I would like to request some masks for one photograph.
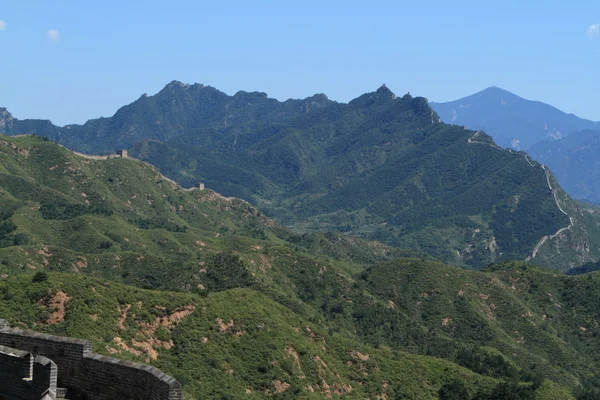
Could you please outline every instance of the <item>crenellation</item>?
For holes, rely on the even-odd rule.
[[[57,367],[50,359],[44,357],[36,356],[26,351],[11,348],[4,346],[0,346],[0,384],[0,398],[10,400],[50,399],[51,400],[56,399]]]
[[[35,355],[35,362],[33,366],[33,375],[37,374],[54,387],[55,394],[57,386],[66,389],[69,399],[80,399],[84,398],[92,400],[124,399],[139,400],[153,399],[158,400],[181,400],[181,385],[174,379],[154,367],[93,353],[91,342],[86,340],[55,336],[10,327],[4,320],[0,320],[0,349],[7,346],[24,360],[26,355]],[[47,367],[54,364],[54,372]]]

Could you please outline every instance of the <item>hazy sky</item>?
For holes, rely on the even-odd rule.
[[[278,99],[306,97],[315,93],[324,93],[334,100],[345,102],[384,83],[399,95],[409,92],[437,101],[454,100],[496,84],[523,97],[543,101],[585,118],[600,120],[600,2],[596,0],[560,1],[545,0],[427,1],[326,1],[205,1],[101,0],[0,0],[0,106],[6,107],[18,118],[47,118],[58,124],[81,123],[90,118],[111,116],[121,106],[133,101],[144,93],[154,94],[172,80],[211,85],[229,94],[240,90],[265,92]]]

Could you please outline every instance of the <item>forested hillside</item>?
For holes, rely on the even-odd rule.
[[[260,284],[240,289],[239,281],[228,289],[214,288],[207,295],[144,290],[72,273],[68,274],[29,272],[9,277],[0,283],[0,312],[13,324],[56,334],[89,338],[98,352],[155,365],[180,380],[189,398],[216,398],[246,396],[250,398],[370,398],[385,395],[389,398],[534,399],[586,399],[598,397],[597,324],[598,275],[566,277],[528,268],[523,264],[501,265],[484,272],[467,271],[417,259],[405,259],[374,266],[351,277],[338,270],[306,265],[287,275],[300,291],[316,286],[319,295],[307,295],[300,310],[282,303],[286,296]],[[265,275],[281,274],[273,268]]]
[[[239,93],[229,96],[211,87],[172,82],[155,96],[143,96],[135,102],[120,109],[113,117],[89,121],[85,125],[56,128],[55,132],[42,131],[53,139],[77,149],[102,153],[126,146],[135,157],[151,162],[163,173],[185,186],[192,186],[200,182],[220,193],[245,199],[282,224],[300,231],[332,230],[430,254],[451,264],[478,267],[500,260],[535,258],[539,252],[548,254],[538,261],[546,266],[567,269],[578,263],[596,261],[600,255],[599,241],[593,224],[578,223],[578,210],[566,215],[571,199],[561,196],[562,206],[558,206],[557,193],[562,193],[557,185],[550,186],[548,172],[523,153],[500,149],[487,134],[442,123],[425,98],[409,96],[397,97],[385,86],[343,104],[330,101],[322,94],[302,100],[276,101],[261,93]],[[16,134],[28,129],[33,122],[11,120],[5,115],[4,130]],[[565,253],[576,254],[568,260],[560,255]]]
[[[593,398],[598,395],[598,324],[599,274],[567,276],[531,268],[524,262],[499,264],[478,272],[449,267],[430,257],[339,234],[298,234],[282,228],[245,201],[223,197],[212,190],[186,190],[165,180],[153,167],[140,161],[117,158],[97,161],[81,157],[39,137],[0,138],[0,198],[2,213],[0,248],[0,314],[16,326],[92,340],[97,352],[150,363],[181,380],[188,398],[330,398],[394,398],[543,399]]]
[[[554,141],[543,141],[531,147],[529,151],[532,157],[549,166],[554,172],[557,179],[569,194],[575,198],[595,203],[600,205],[600,160],[598,156],[600,152],[600,130],[587,130],[585,131],[577,131],[562,139]]]
[[[0,137],[0,270],[9,275],[18,271],[46,268],[56,271],[80,272],[150,288],[185,290],[196,288],[201,282],[198,270],[204,265],[230,263],[236,268],[238,256],[256,266],[257,271],[271,265],[269,251],[323,254],[347,262],[348,268],[360,263],[389,259],[400,252],[395,249],[380,244],[334,234],[297,234],[280,227],[247,202],[234,198],[226,198],[211,190],[186,190],[166,179],[153,166],[136,160],[117,158],[99,161],[85,158],[39,137],[26,136],[17,138]]]

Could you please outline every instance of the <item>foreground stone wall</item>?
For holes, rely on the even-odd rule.
[[[148,365],[135,363],[95,354],[89,341],[43,334],[31,331],[8,327],[6,323],[0,320],[0,345],[46,357],[54,362],[58,368],[58,387],[67,388],[67,398],[72,399],[99,400],[117,399],[146,400],[181,400],[181,386],[175,379]]]
[[[57,366],[48,358],[41,356],[35,356],[28,352],[10,348],[5,346],[0,346],[0,397],[9,400],[56,399],[57,373]]]

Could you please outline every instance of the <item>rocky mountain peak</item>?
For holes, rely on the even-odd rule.
[[[390,98],[395,99],[396,97],[396,95],[385,85],[387,84],[382,84],[376,91],[377,94],[385,96],[389,96]]]

